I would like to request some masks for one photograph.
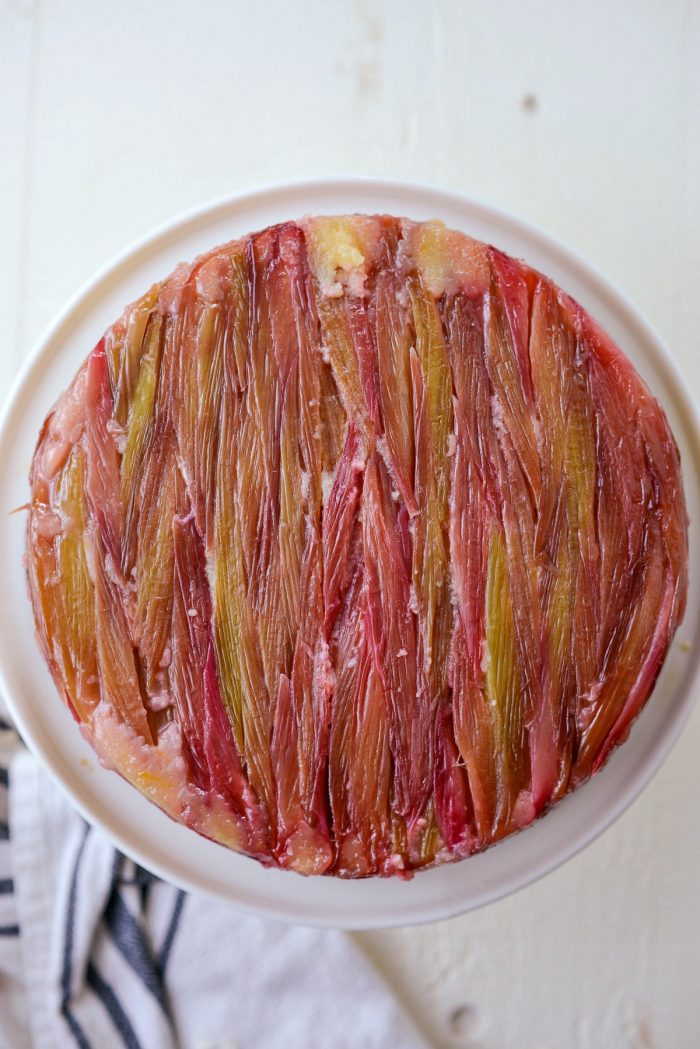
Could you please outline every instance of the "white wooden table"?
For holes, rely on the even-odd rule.
[[[337,173],[375,173],[432,182],[485,199],[541,224],[587,256],[628,291],[666,338],[700,398],[700,0],[591,0],[583,6],[543,0],[486,2],[283,0],[198,0],[0,0],[0,381],[5,387],[52,315],[97,266],[156,225],[202,201],[271,180]],[[492,1049],[697,1049],[700,1039],[700,715],[698,709],[671,758],[640,800],[603,838],[559,871],[508,900],[448,923],[358,937],[436,1045]]]

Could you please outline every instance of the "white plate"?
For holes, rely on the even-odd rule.
[[[87,819],[102,829],[126,854],[173,883],[230,901],[241,909],[292,922],[349,928],[390,926],[439,919],[472,909],[512,892],[561,864],[608,827],[648,782],[670,750],[688,714],[700,674],[700,593],[697,558],[691,557],[688,611],[650,702],[633,729],[628,743],[616,752],[603,772],[528,830],[467,861],[418,874],[412,881],[305,879],[293,873],[263,869],[257,862],[230,852],[170,820],[118,776],[101,768],[59,699],[37,648],[22,564],[25,515],[6,513],[28,500],[27,473],[38,432],[45,415],[106,327],[120,315],[123,307],[172,270],[175,264],[239,235],[309,213],[386,212],[418,219],[437,217],[453,227],[490,242],[546,272],[597,318],[634,363],[664,406],[681,449],[691,527],[691,551],[696,551],[700,504],[700,434],[697,414],[685,382],[663,343],[625,296],[580,258],[543,233],[506,214],[463,197],[428,187],[377,180],[341,179],[273,187],[223,200],[183,217],[146,238],[104,269],[67,307],[45,335],[12,390],[0,424],[0,571],[5,596],[0,606],[0,685],[24,738]]]

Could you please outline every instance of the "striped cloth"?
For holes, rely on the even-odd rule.
[[[169,885],[117,852],[106,839],[81,819],[21,743],[7,720],[0,721],[0,1049],[281,1049],[325,1047],[425,1049],[427,1045],[375,971],[345,934],[264,922]]]

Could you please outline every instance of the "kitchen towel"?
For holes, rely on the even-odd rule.
[[[162,881],[116,851],[105,837],[80,817],[30,753],[20,743],[8,720],[0,723],[0,1045],[4,1049],[292,1049],[426,1049],[427,1044],[379,975],[345,933],[272,923],[245,915],[226,905],[178,889]]]

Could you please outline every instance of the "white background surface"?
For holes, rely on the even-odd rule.
[[[277,179],[348,172],[421,179],[483,198],[541,224],[590,258],[628,291],[666,338],[699,397],[698,332],[700,325],[700,5],[697,0],[602,2],[407,2],[235,2],[0,0],[0,383],[5,387],[35,340],[62,303],[109,257],[154,226],[209,198]],[[612,830],[566,867],[506,901],[449,923],[359,937],[436,1045],[489,1049],[695,1049],[700,1043],[700,709],[652,786]]]

